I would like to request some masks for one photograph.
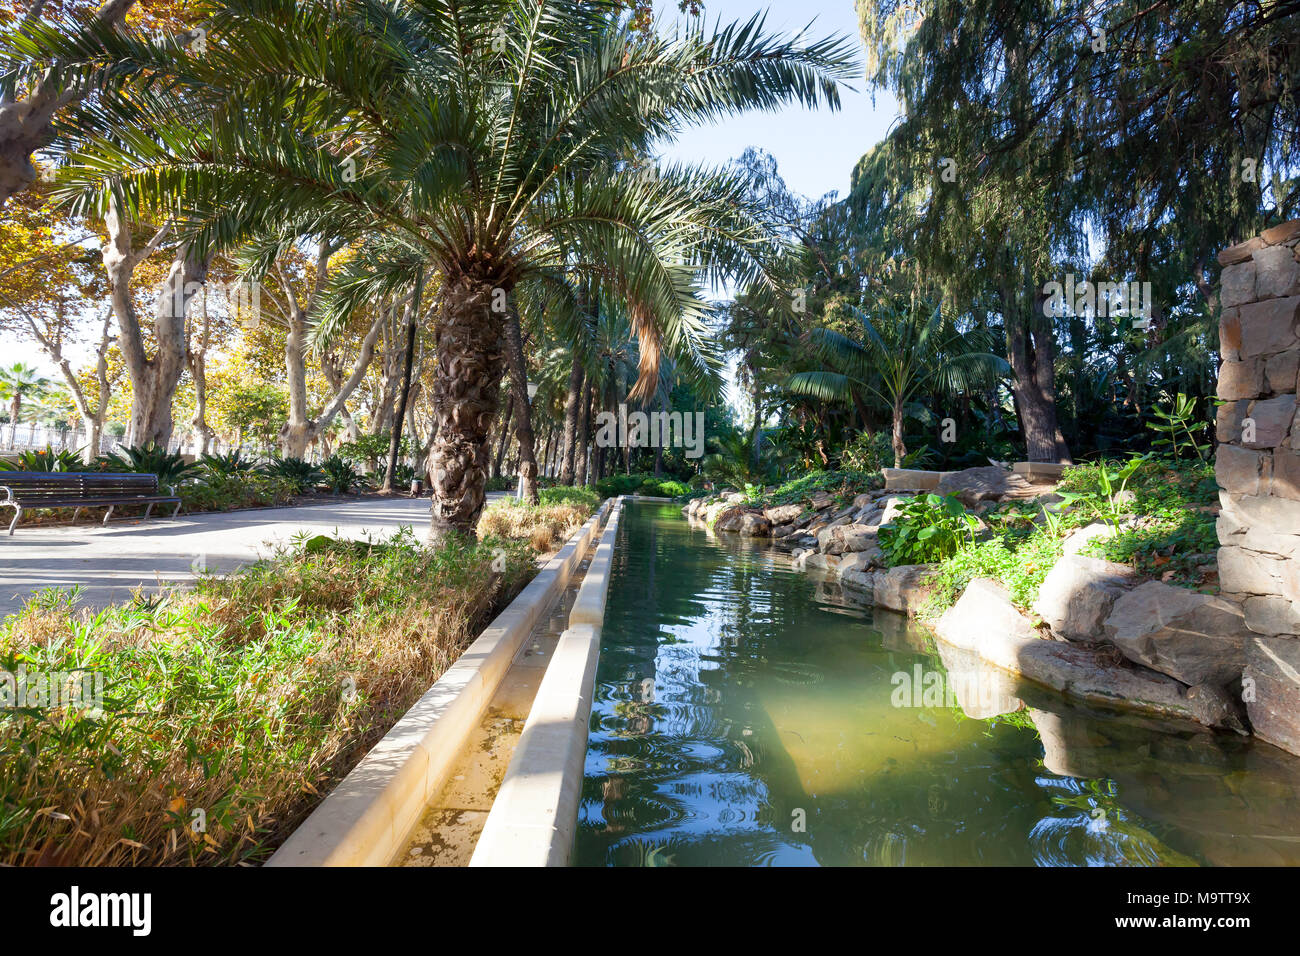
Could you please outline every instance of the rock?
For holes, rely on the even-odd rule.
[[[982,466],[945,474],[938,483],[935,493],[941,496],[955,495],[968,507],[984,500],[1031,497],[1038,493],[1024,476],[997,466]]]
[[[1251,402],[1247,400],[1232,401],[1219,406],[1216,412],[1216,439],[1221,443],[1238,442],[1242,436],[1242,422],[1247,416],[1247,411]]]
[[[776,525],[792,524],[803,512],[803,506],[798,504],[787,504],[765,509],[762,514],[771,524]]]
[[[1296,603],[1278,595],[1248,596],[1244,601],[1243,605],[1247,627],[1256,634],[1271,636],[1289,636],[1300,635],[1300,608]]]
[[[919,610],[929,597],[930,589],[924,585],[924,577],[934,568],[930,564],[902,565],[876,575],[873,594],[875,604],[888,609],[904,612],[913,612]]]
[[[1247,448],[1273,448],[1284,443],[1296,413],[1296,395],[1288,394],[1271,399],[1252,402],[1247,413],[1247,418],[1254,421],[1254,441],[1247,441],[1243,432],[1241,444]]]
[[[1249,635],[1241,608],[1224,599],[1153,581],[1144,584],[1119,597],[1104,624],[1105,637],[1131,660],[1191,685],[1203,683],[1224,685],[1240,676],[1244,662],[1244,646]]]
[[[817,552],[810,552],[803,559],[805,567],[833,571],[837,570],[840,560],[837,556],[828,555]]]
[[[732,506],[721,512],[712,523],[715,531],[735,531],[739,529],[742,520],[746,513],[744,508],[737,506]]]
[[[1185,687],[1173,678],[1141,668],[1116,665],[1099,647],[1040,639],[1028,620],[1011,603],[1006,590],[990,579],[973,580],[956,604],[943,615],[935,631],[943,641],[974,652],[995,665],[1071,697],[1090,703],[1135,710],[1168,718],[1199,722],[1201,711],[1187,698]]]
[[[1283,584],[1287,561],[1274,555],[1262,553],[1235,546],[1224,546],[1219,549],[1218,558],[1220,584],[1223,591],[1236,594],[1278,594]]]
[[[1285,393],[1295,390],[1297,386],[1297,378],[1300,373],[1300,348],[1270,356],[1265,362],[1265,390],[1274,393]]]
[[[854,507],[860,510],[873,508],[875,499],[872,493],[864,493],[856,496],[853,500]]]
[[[902,504],[913,499],[913,496],[897,495],[889,495],[878,502],[881,509],[879,513],[879,520],[875,522],[876,526],[892,523],[898,515]]]
[[[1260,490],[1263,462],[1272,462],[1268,456],[1259,452],[1228,444],[1220,444],[1217,449],[1215,463],[1215,474],[1220,487],[1233,494],[1256,495]]]
[[[1241,333],[1241,358],[1250,358],[1289,350],[1297,345],[1295,330],[1297,319],[1300,314],[1300,295],[1276,298],[1241,305],[1237,310]]]
[[[775,527],[772,532],[772,537],[777,540],[785,538],[793,534],[796,529],[793,524],[788,524]]]
[[[810,502],[811,507],[815,510],[820,511],[830,507],[834,504],[834,499],[828,494],[824,492],[817,492],[812,498]]]
[[[840,568],[840,580],[843,585],[866,594],[874,599],[874,590],[876,575],[872,572],[860,569],[847,569]]]
[[[1220,304],[1222,308],[1234,307],[1256,300],[1256,265],[1250,258],[1236,264],[1225,266],[1220,275]]]
[[[1217,394],[1219,398],[1229,400],[1253,399],[1260,395],[1263,390],[1264,374],[1264,364],[1261,359],[1256,358],[1242,361],[1224,361],[1221,366],[1218,381]]]
[[[1052,569],[1043,583],[1033,609],[1048,625],[1056,636],[1075,641],[1094,642],[1102,640],[1104,623],[1116,600],[1135,579],[1135,572],[1127,566],[1071,553],[1063,557]]]
[[[879,547],[873,547],[869,549],[843,554],[840,561],[839,570],[842,575],[849,571],[865,571],[873,567],[883,567],[884,553]]]
[[[1109,524],[1096,522],[1070,532],[1066,537],[1063,543],[1063,550],[1065,555],[1078,555],[1086,545],[1094,540],[1115,537],[1117,533],[1115,528]]]
[[[1246,647],[1246,664],[1243,674],[1242,695],[1255,735],[1293,754],[1300,754],[1300,640],[1288,637],[1255,637],[1251,638]]]
[[[1217,260],[1221,266],[1229,266],[1250,261],[1254,251],[1264,248],[1266,244],[1264,239],[1260,237],[1253,237],[1228,248],[1218,253]]]
[[[827,529],[818,536],[820,550],[830,554],[839,554],[864,551],[876,548],[878,539],[878,527],[853,524],[848,524]]]
[[[1256,251],[1253,256],[1255,271],[1254,298],[1260,299],[1300,295],[1300,264],[1295,259],[1291,249],[1282,245]]]
[[[885,480],[885,491],[933,491],[938,485],[942,476],[941,472],[910,469],[884,468],[881,473]]]
[[[1186,697],[1192,707],[1198,721],[1206,726],[1230,729],[1244,736],[1249,736],[1241,705],[1221,687],[1215,685],[1202,683],[1190,687],[1186,692]]]
[[[760,512],[746,512],[741,518],[737,529],[740,534],[747,536],[767,536],[771,530],[771,523]]]

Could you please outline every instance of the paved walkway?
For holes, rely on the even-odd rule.
[[[129,597],[134,586],[156,589],[159,585],[191,580],[199,569],[227,571],[270,554],[276,544],[287,544],[297,533],[328,534],[361,539],[369,532],[376,539],[387,537],[402,526],[410,527],[421,540],[429,523],[430,499],[396,498],[183,516],[176,519],[114,520],[107,528],[85,519],[76,526],[19,526],[12,538],[0,532],[0,617],[15,612],[35,589],[82,584],[82,606],[100,607]]]

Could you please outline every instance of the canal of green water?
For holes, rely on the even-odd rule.
[[[953,651],[898,615],[866,607],[818,574],[793,571],[782,551],[689,524],[678,507],[641,502],[625,508],[605,618],[574,861],[577,865],[1300,865],[1300,761],[1264,743],[1076,707]]]

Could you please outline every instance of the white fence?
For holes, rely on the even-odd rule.
[[[50,448],[56,451],[70,451],[80,454],[90,443],[90,430],[83,428],[60,428],[53,426],[33,424],[0,424],[0,455]],[[215,438],[209,442],[208,453],[224,454],[239,448],[252,455],[267,455],[274,450],[269,446],[265,447],[255,443],[236,446]],[[196,434],[187,433],[172,438],[168,443],[168,451],[197,457],[202,445]],[[112,435],[106,431],[101,434],[97,454],[109,454],[123,446],[123,436]]]

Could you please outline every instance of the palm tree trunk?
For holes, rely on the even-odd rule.
[[[445,285],[446,311],[437,331],[433,403],[439,431],[433,445],[433,478],[429,544],[437,546],[454,533],[476,540],[476,526],[484,505],[489,459],[488,436],[497,411],[500,385],[505,365],[503,315],[492,310],[493,283],[461,275]]]
[[[423,271],[417,273],[412,299],[407,312],[407,333],[405,347],[404,364],[401,388],[397,398],[397,407],[394,414],[387,466],[382,491],[391,493],[400,447],[401,437],[411,390],[411,382],[416,339],[417,324],[423,287]]]
[[[495,479],[501,476],[502,466],[509,441],[510,431],[510,424],[512,420],[514,409],[514,403],[512,398],[508,398],[504,406],[500,437],[492,468],[491,476]]]
[[[594,401],[594,388],[590,388],[584,380],[574,457],[574,468],[572,480],[578,487],[588,485],[588,465],[590,436],[591,408]]]
[[[574,478],[574,471],[576,463],[576,438],[580,408],[581,397],[585,395],[585,370],[575,349],[573,356],[566,397],[563,447],[562,451],[563,457],[560,474],[561,485],[572,485]]]
[[[535,440],[531,417],[531,408],[527,386],[527,371],[522,336],[517,310],[511,305],[507,314],[505,331],[511,391],[515,393],[516,431],[520,462],[519,473],[523,483],[523,493],[526,500],[534,505],[539,502]]]

